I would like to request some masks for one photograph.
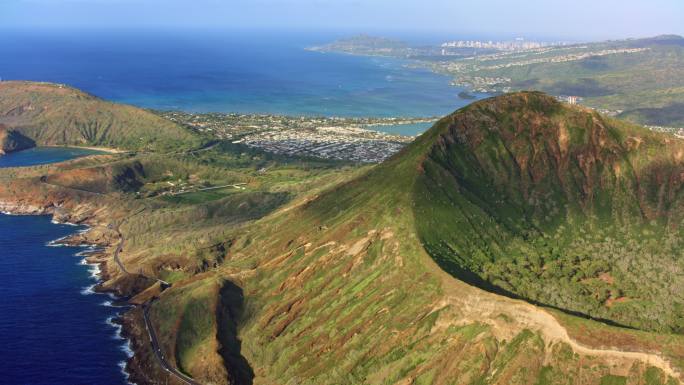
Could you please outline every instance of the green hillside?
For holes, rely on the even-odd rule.
[[[175,150],[199,145],[200,141],[184,128],[144,110],[130,106],[108,102],[78,90],[62,85],[43,83],[9,81],[0,83],[0,123],[32,139],[39,145],[72,145],[113,147],[130,150]]]
[[[73,222],[95,217],[95,228],[84,237],[116,240],[107,244],[109,253],[123,244],[118,257],[126,272],[108,254],[100,255],[107,277],[102,286],[149,306],[149,318],[167,363],[203,384],[330,384],[520,385],[573,384],[675,385],[682,382],[684,370],[684,337],[682,333],[682,239],[684,164],[684,141],[599,115],[592,111],[566,105],[540,93],[515,93],[481,101],[449,115],[391,159],[377,166],[352,167],[346,164],[274,156],[225,142],[201,152],[95,156],[60,164],[0,170],[0,202],[17,201],[24,207],[49,207]],[[136,354],[129,364],[134,382],[154,384],[174,383],[151,347],[140,305],[127,312],[125,326]],[[199,187],[237,184],[241,186],[202,191]],[[164,289],[151,278],[161,278],[172,285]]]
[[[681,328],[677,270],[681,262],[680,246],[682,145],[673,138],[603,118],[592,112],[562,105],[549,96],[522,92],[479,102],[444,119],[398,155],[361,176],[318,193],[294,200],[285,208],[263,218],[233,238],[217,271],[199,280],[181,281],[162,294],[152,311],[168,351],[175,351],[178,365],[197,378],[216,382],[204,369],[207,345],[230,346],[218,350],[230,375],[255,384],[290,383],[325,384],[524,384],[677,383],[673,377],[684,365],[681,336],[666,334]],[[584,320],[586,314],[664,334],[615,327]],[[507,298],[520,297],[561,309],[557,313]],[[218,307],[215,313],[233,315],[212,317],[196,310],[204,306]],[[463,281],[502,295],[486,293]]]
[[[593,112],[567,107],[542,94],[528,93],[503,97],[478,103],[442,121],[437,145],[433,146],[421,166],[423,170],[415,189],[415,210],[419,232],[427,251],[448,271],[459,278],[491,290],[642,329],[684,332],[684,295],[678,288],[684,284],[682,279],[684,240],[681,223],[684,218],[684,142],[618,121],[606,119]]]

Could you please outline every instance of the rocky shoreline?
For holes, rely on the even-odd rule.
[[[113,235],[112,225],[108,223],[102,223],[93,212],[87,213],[91,210],[71,210],[51,204],[45,205],[39,205],[23,202],[19,203],[0,201],[0,213],[7,215],[43,215],[52,216],[52,223],[86,226],[87,230],[76,232],[58,240],[60,245],[79,247],[89,247],[93,250],[81,252],[87,265],[96,265],[98,269],[96,283],[93,290],[98,293],[109,294],[114,297],[115,301],[131,305],[130,309],[110,321],[121,326],[121,336],[125,341],[132,352],[123,369],[127,376],[127,381],[132,384],[145,385],[152,385],[165,382],[174,384],[172,376],[167,379],[168,375],[159,366],[147,341],[147,334],[140,304],[131,301],[137,293],[131,290],[132,285],[109,283],[115,275],[109,270],[113,257],[112,248],[116,247],[118,240],[118,235]]]

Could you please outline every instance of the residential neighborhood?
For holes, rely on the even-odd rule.
[[[174,112],[158,112],[162,116],[199,132],[222,140],[226,140],[278,154],[303,156],[366,163],[376,163],[381,162],[397,152],[415,137],[384,133],[392,126],[399,126],[420,123],[431,123],[437,119],[431,118],[359,118],[337,117],[294,117],[274,115],[234,114],[224,114],[218,113],[198,114],[172,111]]]

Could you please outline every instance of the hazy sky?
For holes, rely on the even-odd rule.
[[[180,27],[297,29],[302,30],[327,29],[361,32],[423,31],[427,33],[438,32],[476,36],[511,36],[522,35],[555,38],[579,39],[647,36],[666,33],[684,34],[684,0],[446,0],[0,0],[0,27],[106,27],[127,28],[176,26]]]

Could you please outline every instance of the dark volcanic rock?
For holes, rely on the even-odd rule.
[[[19,151],[30,148],[35,147],[35,142],[31,139],[27,137],[16,131],[8,129],[8,128],[1,124],[0,125],[0,155],[12,152]]]

